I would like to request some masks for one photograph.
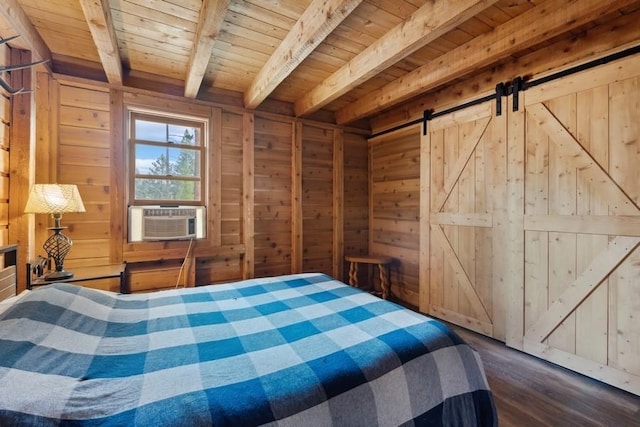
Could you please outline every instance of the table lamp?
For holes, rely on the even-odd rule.
[[[64,270],[63,265],[64,259],[72,247],[72,240],[61,232],[65,227],[61,227],[61,218],[63,213],[74,212],[85,212],[85,208],[76,185],[62,184],[35,184],[31,189],[25,209],[25,213],[41,213],[51,214],[54,220],[54,226],[49,228],[53,233],[44,243],[43,247],[48,256],[54,260],[56,270],[44,276],[45,280],[50,281],[67,279],[73,277],[72,273]]]

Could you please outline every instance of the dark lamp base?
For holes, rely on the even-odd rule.
[[[48,274],[43,277],[45,281],[50,281],[65,280],[73,277],[73,273],[63,270],[61,271],[55,271]]]

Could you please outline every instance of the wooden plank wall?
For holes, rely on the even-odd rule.
[[[255,254],[254,269],[256,277],[289,274],[292,270],[292,181],[292,160],[293,150],[292,146],[294,127],[291,121],[270,119],[263,117],[256,117],[254,139],[255,176],[254,183],[254,212]]]
[[[319,271],[338,276],[342,274],[343,199],[354,201],[344,218],[354,224],[353,232],[360,236],[368,236],[366,218],[367,150],[366,133],[344,129],[267,113],[249,113],[237,107],[193,101],[141,91],[114,90],[103,84],[40,73],[37,93],[38,119],[36,123],[37,152],[50,154],[37,157],[36,182],[56,181],[77,184],[88,212],[64,215],[63,222],[75,244],[65,262],[67,267],[127,262],[131,289],[148,291],[157,289],[236,280],[246,277],[279,275],[302,271]],[[128,107],[175,111],[210,118],[209,183],[207,198],[208,238],[190,244],[184,241],[127,243],[126,214],[126,130],[124,126]],[[36,254],[48,235],[49,217],[38,216],[36,227]],[[345,140],[350,163],[349,184],[343,189],[341,176]],[[366,240],[351,244],[358,251],[366,251]],[[115,281],[106,288],[118,290]],[[181,261],[188,254],[184,267]]]
[[[111,220],[110,187],[112,170],[110,164],[111,158],[110,98],[108,90],[94,87],[71,86],[66,84],[52,85],[52,91],[59,91],[59,125],[57,131],[58,143],[50,144],[53,150],[49,158],[56,162],[52,179],[59,183],[76,184],[87,212],[66,214],[62,217],[62,225],[68,227],[66,232],[73,241],[73,247],[66,259],[65,266],[84,266],[105,265],[110,263],[110,224]]]
[[[77,185],[87,212],[82,213],[64,214],[61,224],[68,229],[62,231],[72,239],[74,245],[65,260],[65,267],[71,270],[78,266],[105,265],[111,263],[113,242],[112,228],[111,193],[112,189],[111,102],[109,90],[103,87],[92,85],[60,83],[51,79],[45,74],[38,74],[38,90],[36,94],[37,117],[36,128],[37,141],[35,182],[40,183],[54,182]],[[46,229],[52,221],[49,215],[35,215],[35,246],[31,253],[46,256],[42,247],[50,232]],[[87,285],[109,290],[118,290],[118,280],[90,281]]]
[[[368,253],[369,231],[369,178],[368,141],[361,135],[345,133],[344,138],[344,168],[343,191],[345,195],[343,213],[343,247],[345,255],[364,255]],[[348,265],[343,263],[342,277],[346,279],[348,272]]]
[[[9,151],[10,145],[11,105],[11,96],[0,88],[0,246],[8,245],[9,241],[8,231],[9,225],[9,190],[10,168]],[[0,45],[0,65],[11,64],[11,55],[10,48],[5,44]],[[9,72],[1,72],[0,77],[8,81],[10,76]]]
[[[323,272],[330,275],[336,275],[333,268],[334,214],[333,174],[334,170],[333,160],[334,140],[334,130],[312,126],[304,126],[302,132],[302,206],[303,254],[302,271],[312,271]]]
[[[390,134],[380,136],[370,140],[370,233],[369,246],[371,253],[394,257],[397,261],[391,270],[392,294],[409,304],[418,306],[419,302],[420,196],[420,127],[413,126]]]
[[[242,234],[243,227],[241,222],[243,197],[242,191],[243,167],[242,161],[243,145],[243,115],[234,111],[225,111],[217,108],[213,110],[212,130],[214,141],[219,139],[222,143],[213,145],[210,169],[210,191],[220,194],[212,198],[216,201],[208,211],[209,221],[219,224],[220,232],[212,235],[213,245],[238,246],[243,243]],[[208,283],[237,280],[241,278],[241,265],[242,259],[240,255],[227,253],[213,256],[202,256],[197,259],[195,283]],[[218,226],[212,228],[217,231]]]

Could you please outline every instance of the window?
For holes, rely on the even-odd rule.
[[[202,205],[205,192],[205,142],[206,121],[145,112],[130,111],[129,171],[131,171],[129,181],[129,195],[131,205],[158,204]]]

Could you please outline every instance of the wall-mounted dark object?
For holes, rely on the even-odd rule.
[[[29,68],[46,62],[49,60],[43,60],[27,64],[11,65],[0,66],[0,72],[7,72],[22,69]],[[0,76],[0,86],[11,96],[19,94],[28,92],[24,87],[16,89],[6,82],[2,76]],[[0,38],[0,45],[5,44],[12,40],[13,40],[20,36],[18,35],[7,38]]]

